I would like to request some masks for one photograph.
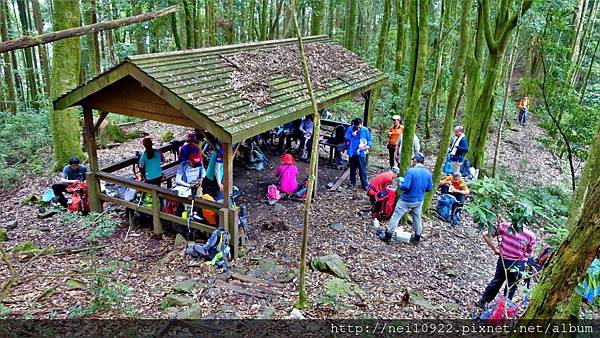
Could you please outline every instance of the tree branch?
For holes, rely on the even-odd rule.
[[[484,33],[490,54],[494,54],[498,47],[498,44],[493,35],[491,29],[489,19],[490,15],[489,0],[478,0],[479,5],[482,11],[482,15],[481,16],[482,20],[481,24],[483,25]]]

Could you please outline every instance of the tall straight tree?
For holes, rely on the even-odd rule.
[[[80,60],[80,41],[79,37],[57,40],[53,45],[52,71],[51,78],[51,99],[56,98],[79,84]],[[80,141],[79,109],[75,108],[69,108],[64,110],[51,110],[50,116],[55,158],[54,169],[61,169],[71,156],[83,157]],[[58,31],[80,26],[80,19],[79,0],[53,0],[54,9],[52,18],[54,31]]]
[[[329,37],[333,37],[335,33],[335,27],[336,7],[336,0],[329,0],[329,4],[327,20],[327,32],[329,36]]]
[[[193,7],[193,0],[183,0],[183,7],[185,20],[186,44],[186,48],[189,49],[196,48],[195,38],[194,25],[194,19],[192,5]]]
[[[433,175],[434,189],[426,194],[423,206],[424,211],[428,210],[430,206],[432,198],[437,188],[441,174],[443,165],[445,163],[447,150],[450,144],[451,133],[453,129],[455,108],[459,100],[461,83],[463,78],[467,53],[467,46],[469,42],[470,32],[470,26],[469,17],[472,5],[472,1],[461,1],[460,34],[459,43],[454,51],[455,59],[451,72],[452,76],[449,87],[444,122],[440,138],[438,154],[433,171]]]
[[[409,0],[395,0],[396,14],[396,38],[395,55],[394,72],[399,79],[400,74],[401,74],[404,63],[406,45],[405,42],[405,30],[404,28],[408,12]],[[393,94],[392,109],[395,111],[399,109],[400,93],[400,80],[394,80],[392,84],[392,96]]]
[[[25,71],[27,82],[27,86],[29,94],[29,100],[35,101],[37,97],[38,92],[37,87],[37,83],[35,75],[35,71],[33,55],[33,48],[25,48],[24,50],[26,70]],[[23,0],[17,0],[17,4],[22,30],[22,35],[33,35],[28,30],[30,26],[29,23],[28,12],[28,4]]]
[[[421,101],[421,96],[424,80],[427,57],[428,39],[429,30],[428,27],[428,20],[430,0],[413,0],[410,4],[409,13],[411,40],[410,63],[406,94],[406,101],[404,109],[404,127],[402,147],[401,151],[400,172],[403,175],[408,168],[412,159],[414,134],[416,127]]]
[[[3,67],[3,71],[4,75],[3,78],[6,83],[7,90],[6,97],[6,101],[5,108],[9,111],[16,112],[17,103],[14,78],[12,64],[12,53],[3,53],[2,56],[4,64]],[[8,32],[7,17],[8,9],[7,0],[0,0],[0,40],[4,42],[8,40]]]
[[[205,9],[206,32],[207,36],[207,41],[209,46],[216,46],[217,42],[216,37],[216,11],[215,0],[206,0]]]
[[[313,10],[311,16],[311,35],[320,35],[322,32],[323,21],[325,9],[325,0],[317,0],[313,2]]]
[[[255,21],[255,14],[256,0],[251,0],[246,3],[246,11],[244,23],[244,29],[246,36],[246,41],[253,41],[256,37],[254,33]]]
[[[357,14],[357,0],[346,0],[347,11],[346,26],[345,47],[353,52],[355,49],[356,34]]]
[[[38,49],[39,54],[40,62],[43,72],[44,86],[47,97],[50,95],[50,77],[48,60],[46,46],[39,46]],[[36,30],[38,35],[43,34],[43,23],[39,0],[31,0],[32,9]]]
[[[259,21],[260,23],[259,32],[260,36],[260,40],[266,40],[268,36],[268,31],[267,27],[269,22],[268,17],[269,1],[267,0],[262,0],[261,3],[260,13],[260,17]]]
[[[505,51],[510,37],[517,24],[518,18],[531,7],[532,0],[527,0],[523,2],[521,13],[515,13],[513,0],[502,1],[496,13],[495,28],[491,27],[491,13],[489,0],[478,0],[481,14],[481,21],[478,28],[483,30],[489,55],[484,80],[478,97],[468,97],[467,100],[476,100],[475,108],[471,115],[467,117],[465,125],[466,133],[469,144],[469,153],[472,165],[476,168],[481,168],[483,164],[486,144],[492,119],[495,99],[494,91],[501,72]]]
[[[233,44],[234,42],[234,19],[233,4],[233,0],[226,0],[226,12],[227,20],[226,39],[228,44]]]
[[[392,0],[384,0],[383,17],[381,22],[380,33],[378,43],[378,47],[376,61],[376,67],[383,71],[385,67],[384,66],[386,46],[387,39],[390,26],[390,19],[392,3]]]

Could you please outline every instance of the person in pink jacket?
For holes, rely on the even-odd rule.
[[[290,154],[285,154],[282,158],[282,162],[276,171],[275,175],[279,180],[279,189],[282,193],[291,194],[297,191],[298,187],[297,179],[298,173],[298,168],[294,164],[294,157]]]

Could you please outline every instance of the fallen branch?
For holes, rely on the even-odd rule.
[[[0,43],[0,53],[2,53],[17,49],[26,48],[48,43],[66,38],[75,37],[91,33],[95,33],[107,30],[129,25],[146,21],[161,17],[169,14],[177,12],[179,6],[175,5],[157,11],[151,12],[115,20],[88,25],[35,36],[26,36],[16,39]]]
[[[100,246],[86,247],[72,247],[61,249],[58,250],[52,253],[45,255],[43,255],[47,257],[54,256],[68,255],[71,254],[78,253],[89,250],[95,250],[105,248],[109,246],[107,245],[98,245]]]
[[[347,169],[342,175],[329,190],[332,191],[336,191],[342,184],[350,175],[350,169]]]
[[[246,275],[245,275],[240,274],[235,272],[231,274],[230,278],[239,280],[240,281],[250,283],[260,284],[264,284],[272,287],[281,288],[285,288],[285,285],[281,283],[258,278]]]
[[[265,294],[248,289],[244,288],[240,286],[225,282],[220,280],[216,280],[216,286],[245,295],[263,299],[265,299],[268,297]]]
[[[14,316],[33,315],[43,313],[48,313],[48,312],[64,310],[64,308],[58,307],[51,307],[53,308],[38,309],[32,310],[12,311],[7,315],[10,316]]]

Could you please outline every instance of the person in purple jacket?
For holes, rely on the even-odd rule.
[[[412,168],[407,170],[404,179],[399,188],[402,192],[402,194],[397,202],[396,206],[388,227],[385,233],[381,238],[384,242],[390,242],[397,227],[404,214],[410,211],[413,219],[413,229],[414,233],[411,239],[411,243],[418,244],[422,233],[421,216],[421,212],[425,194],[433,189],[432,173],[424,166],[424,156],[418,152],[412,159]]]

